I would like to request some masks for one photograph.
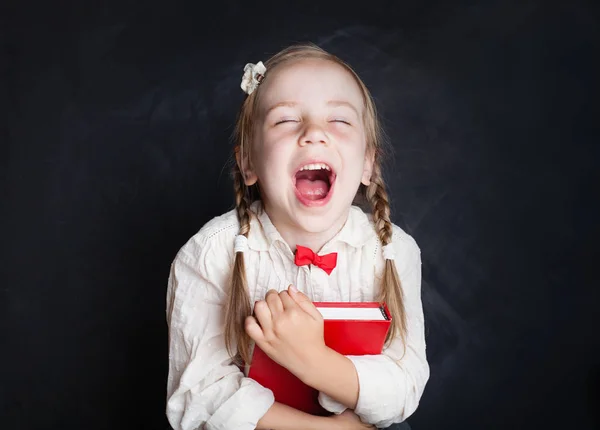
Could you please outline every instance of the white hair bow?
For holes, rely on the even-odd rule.
[[[244,73],[241,84],[241,89],[249,95],[256,89],[264,77],[265,71],[266,73],[266,68],[262,62],[258,62],[257,64],[247,63],[244,68]]]

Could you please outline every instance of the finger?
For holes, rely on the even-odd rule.
[[[271,312],[268,305],[265,300],[260,300],[255,303],[254,312],[254,317],[259,323],[261,328],[264,335],[267,336],[272,332],[272,327],[273,325]]]
[[[264,335],[262,330],[256,319],[252,316],[248,316],[245,321],[245,330],[252,340],[259,344],[264,341]]]
[[[284,310],[288,310],[298,308],[298,304],[295,301],[290,295],[288,291],[284,290],[279,293],[279,296],[283,306]]]
[[[278,292],[275,290],[269,290],[266,295],[265,299],[268,305],[273,318],[275,318],[283,312],[284,306],[282,302]]]
[[[312,301],[304,294],[296,289],[294,286],[290,285],[288,289],[289,293],[291,297],[297,304],[301,308],[315,319],[321,319],[322,315],[314,305]]]

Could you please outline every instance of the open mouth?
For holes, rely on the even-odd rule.
[[[329,165],[322,163],[314,163],[302,166],[296,173],[294,177],[294,182],[297,196],[302,203],[311,206],[324,204],[329,200],[335,179],[335,174]]]

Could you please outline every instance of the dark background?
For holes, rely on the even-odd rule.
[[[424,274],[423,291],[431,376],[419,409],[409,420],[414,429],[590,429],[599,426],[600,351],[597,333],[598,267],[599,52],[599,14],[592,2],[494,1],[469,2],[389,1],[304,3],[223,1],[207,2],[3,2],[1,15],[0,100],[0,198],[2,355],[0,428],[9,429],[168,429],[164,414],[167,347],[165,288],[170,264],[179,247],[209,219],[230,209],[233,202],[229,174],[230,137],[237,110],[245,95],[239,87],[244,63],[260,61],[295,41],[312,41],[350,62],[374,93],[396,156],[388,165],[387,180],[393,198],[394,220],[414,236],[422,249]]]

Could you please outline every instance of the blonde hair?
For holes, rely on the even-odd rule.
[[[370,204],[375,228],[382,246],[392,242],[393,227],[390,218],[390,205],[382,174],[381,163],[383,151],[383,133],[372,97],[366,86],[350,66],[337,57],[312,44],[301,44],[289,47],[281,51],[264,63],[267,69],[265,80],[271,71],[281,65],[304,59],[319,59],[329,61],[341,66],[353,76],[361,91],[365,102],[364,121],[367,144],[367,150],[375,157],[370,185],[366,187],[361,184],[357,193],[357,199],[361,198]],[[253,121],[258,109],[261,84],[257,89],[244,100],[238,118],[234,134],[234,149],[237,161],[233,169],[233,175],[236,209],[240,227],[239,234],[248,237],[251,216],[250,207],[251,203],[260,198],[258,185],[246,186],[242,172],[244,160],[250,160],[249,146],[253,133]],[[229,354],[245,363],[250,363],[250,340],[245,331],[245,320],[252,312],[245,271],[244,254],[240,252],[236,254],[226,310],[225,341]],[[402,289],[394,261],[386,259],[384,273],[377,300],[386,303],[391,314],[393,323],[387,337],[387,342],[399,335],[405,343],[406,337],[406,321]],[[233,353],[237,344],[237,354]]]

